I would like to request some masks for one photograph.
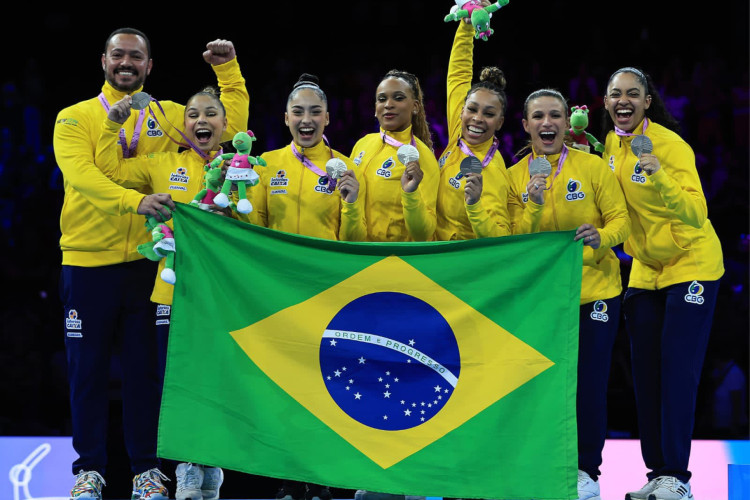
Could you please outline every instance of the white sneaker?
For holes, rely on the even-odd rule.
[[[585,472],[581,470],[578,470],[578,479],[577,483],[578,495],[578,500],[601,500],[599,483],[595,481]]]
[[[671,476],[660,476],[657,480],[657,486],[648,496],[648,500],[693,500],[694,498],[691,492],[690,484],[682,482],[676,478]]]
[[[198,465],[190,463],[179,463],[176,469],[176,480],[177,484],[175,496],[175,500],[204,500],[201,489],[204,478],[204,470]]]
[[[224,478],[223,470],[221,468],[213,467],[203,467],[204,476],[201,489],[203,500],[219,500],[219,490]]]
[[[102,495],[101,490],[106,484],[102,476],[96,471],[85,471],[81,470],[76,476],[76,481],[70,493],[70,500],[86,500],[91,499],[102,500]]]
[[[656,478],[651,480],[647,483],[639,490],[630,492],[625,495],[625,500],[647,500],[650,493],[657,487],[657,483],[660,478]]]

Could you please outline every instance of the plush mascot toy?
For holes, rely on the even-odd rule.
[[[198,192],[190,204],[195,205],[204,210],[208,210],[210,205],[214,204],[214,200],[216,196],[220,191],[223,181],[223,173],[220,165],[213,167],[209,164],[204,166],[204,170],[203,189]]]
[[[238,153],[230,153],[222,154],[210,163],[210,167],[219,167],[224,160],[231,160],[220,193],[216,195],[213,201],[215,205],[224,208],[230,205],[229,194],[233,184],[238,187],[239,200],[236,207],[237,212],[245,214],[252,212],[252,206],[248,199],[246,190],[248,186],[256,186],[260,180],[258,175],[252,168],[256,165],[266,166],[266,162],[262,158],[250,156],[252,142],[257,140],[251,130],[247,132],[238,132],[234,137],[232,143]]]
[[[475,30],[475,38],[487,41],[488,37],[495,31],[490,28],[490,20],[491,14],[508,4],[510,0],[500,0],[484,8],[479,0],[455,0],[456,4],[451,9],[451,13],[444,18],[444,22],[459,21],[463,18],[470,17],[472,25]]]
[[[176,281],[176,276],[174,270],[174,258],[176,250],[173,230],[166,224],[158,220],[152,216],[147,216],[145,226],[151,233],[153,241],[142,244],[137,247],[137,251],[149,260],[157,262],[165,258],[165,265],[160,275],[161,279],[170,284],[174,285]]]
[[[572,127],[566,132],[576,143],[572,146],[589,153],[590,149],[589,144],[592,144],[597,152],[603,152],[605,148],[603,144],[598,141],[594,136],[585,130],[589,124],[588,116],[589,111],[586,105],[581,106],[576,106],[571,109],[570,123]]]

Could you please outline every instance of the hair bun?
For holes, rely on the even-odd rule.
[[[496,67],[490,66],[482,69],[480,76],[480,81],[490,83],[495,86],[499,88],[500,90],[504,90],[506,86],[506,80],[503,71]]]
[[[319,88],[319,78],[313,74],[303,73],[299,78],[297,82],[295,83],[293,88],[295,89],[300,86],[305,85],[311,85]]]

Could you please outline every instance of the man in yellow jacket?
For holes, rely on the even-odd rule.
[[[174,206],[169,194],[150,194],[146,189],[134,190],[122,188],[109,179],[94,165],[95,149],[108,108],[125,95],[140,92],[153,66],[150,43],[143,33],[130,27],[113,31],[106,42],[101,61],[106,80],[99,95],[66,108],[58,114],[54,131],[54,149],[57,162],[64,178],[65,196],[60,219],[62,252],[61,297],[64,308],[73,441],[73,446],[80,457],[72,464],[76,479],[70,498],[101,499],[107,460],[108,378],[111,355],[119,350],[121,363],[124,438],[133,474],[133,496],[150,500],[167,499],[168,494],[156,455],[156,439],[162,375],[159,369],[159,348],[155,326],[161,313],[149,299],[156,270],[155,263],[142,259],[136,247],[148,239],[141,215],[167,214]],[[170,137],[177,137],[174,127],[182,129],[184,106],[168,101],[161,101],[159,109],[134,113],[118,133],[123,158],[160,151],[176,151],[179,147]],[[235,70],[236,62],[234,47],[221,39],[208,44],[204,57],[216,73],[220,87]],[[234,109],[229,117],[228,137],[247,127],[248,109]]]

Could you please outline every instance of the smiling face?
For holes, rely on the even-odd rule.
[[[412,123],[412,118],[418,111],[419,105],[409,84],[400,78],[392,77],[388,77],[381,82],[376,91],[376,116],[382,128],[387,131],[393,131],[398,132],[407,129]]]
[[[112,37],[101,59],[107,82],[118,91],[131,92],[141,87],[152,68],[152,61],[148,56],[147,43],[138,35],[121,33]]]
[[[632,72],[623,71],[615,75],[609,83],[604,101],[605,107],[616,127],[631,133],[645,117],[645,113],[651,104],[651,96],[646,94],[646,89],[636,76]]]
[[[530,136],[534,152],[539,155],[549,155],[561,153],[566,131],[569,127],[566,105],[558,98],[551,96],[541,96],[530,100],[527,104],[527,116],[522,121],[524,129]]]
[[[287,110],[285,114],[285,122],[291,132],[294,142],[304,148],[315,146],[321,141],[325,128],[329,122],[329,115],[327,111],[327,104],[311,89],[303,89],[296,92],[287,104]]]
[[[197,94],[189,100],[186,107],[184,119],[186,136],[198,146],[202,151],[206,152],[218,150],[221,142],[221,137],[227,126],[227,119],[218,97],[205,94]]]
[[[488,89],[480,88],[468,96],[461,114],[462,132],[463,139],[470,145],[475,145],[483,143],[491,139],[498,130],[502,127],[504,120],[504,111],[502,103],[499,97],[494,93]]]

